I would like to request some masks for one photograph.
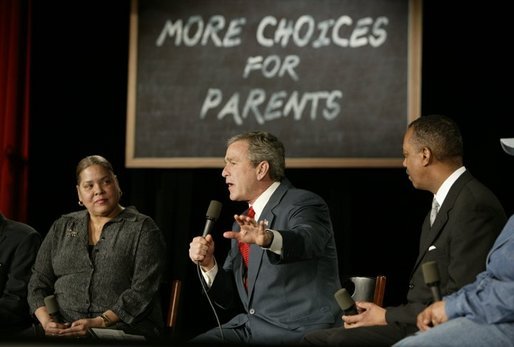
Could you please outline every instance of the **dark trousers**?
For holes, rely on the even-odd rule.
[[[401,339],[412,334],[418,330],[415,325],[405,325],[389,324],[391,325],[365,327],[348,329],[341,327],[319,330],[310,332],[305,335],[302,341],[302,345],[329,346],[348,346],[352,347],[363,346],[382,346],[386,347],[390,346]]]

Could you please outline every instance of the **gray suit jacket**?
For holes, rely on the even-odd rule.
[[[429,213],[423,223],[419,247],[419,254],[411,274],[407,299],[407,304],[395,307],[388,307],[386,313],[386,319],[389,324],[396,323],[405,323],[415,325],[411,328],[415,330],[416,316],[433,300],[430,288],[424,282],[421,265],[428,261],[437,261],[441,279],[440,284],[442,296],[454,292],[475,279],[476,275],[485,269],[485,260],[488,253],[506,221],[506,217],[503,207],[494,194],[466,171],[457,180],[452,186],[439,211],[432,227],[430,227]]]
[[[311,192],[294,188],[289,181],[284,180],[272,196],[260,216],[260,220],[267,220],[269,228],[280,232],[283,238],[283,248],[281,256],[255,245],[251,245],[248,275],[248,294],[243,285],[243,267],[242,258],[236,241],[232,240],[231,248],[223,266],[223,271],[219,271],[211,288],[210,293],[218,305],[228,308],[240,300],[245,312],[237,315],[224,325],[225,328],[238,327],[250,322],[253,336],[269,337],[273,341],[299,341],[306,330],[315,329],[332,326],[339,317],[339,309],[333,295],[341,286],[339,276],[336,246],[328,207],[321,197]],[[233,230],[240,230],[236,222]]]

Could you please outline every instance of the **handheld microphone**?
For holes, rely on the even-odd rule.
[[[425,283],[430,287],[434,301],[441,301],[441,294],[439,285],[440,283],[440,276],[438,268],[436,261],[430,261],[422,264],[422,270],[424,278]]]
[[[212,229],[216,220],[218,219],[221,212],[222,204],[221,202],[214,200],[212,200],[209,205],[206,215],[206,219],[207,218],[203,233],[203,237],[206,237],[207,235]]]
[[[45,296],[44,301],[45,305],[47,309],[48,313],[53,321],[59,323],[64,323],[64,320],[61,315],[59,311],[59,307],[54,295],[50,295],[46,297]]]
[[[353,315],[358,314],[358,311],[355,302],[345,288],[340,288],[334,295],[335,298],[338,304],[343,311],[344,315]]]

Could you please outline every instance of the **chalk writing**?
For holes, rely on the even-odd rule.
[[[300,95],[298,91],[291,91],[288,99],[286,91],[268,93],[260,88],[253,88],[243,100],[240,92],[233,93],[228,99],[224,100],[223,91],[217,88],[209,88],[200,111],[200,119],[205,119],[211,111],[215,111],[217,120],[222,120],[228,117],[238,125],[243,125],[250,114],[260,124],[291,115],[294,121],[302,121],[304,111],[310,120],[323,119],[329,121],[337,117],[341,110],[341,106],[338,101],[342,98],[343,92],[339,90],[306,92]],[[278,18],[271,16],[265,16],[259,22],[254,36],[259,46],[271,48],[275,46],[286,47],[290,45],[304,47],[310,44],[314,48],[318,49],[332,44],[344,48],[356,48],[365,46],[378,47],[386,42],[387,34],[386,27],[389,21],[387,17],[381,16],[375,19],[369,17],[361,18],[355,21],[349,15],[342,15],[335,19],[329,19],[318,22],[310,15],[301,15],[298,19]],[[180,18],[175,20],[167,19],[156,41],[157,48],[163,46],[169,37],[174,45],[192,47],[196,45],[204,46],[211,44],[217,47],[229,48],[243,44],[242,34],[245,25],[248,21],[246,17],[233,18],[229,20],[218,14],[205,19],[201,16],[195,15],[184,19]],[[268,56],[251,56],[247,58],[242,77],[247,80],[252,72],[259,71],[266,79],[288,77],[297,83],[300,79],[296,69],[301,63],[300,55],[287,55],[282,59],[279,55],[273,54]]]
[[[241,93],[236,92],[224,103],[222,90],[212,88],[209,89],[201,110],[200,118],[205,118],[211,110],[215,110],[217,119],[222,119],[230,115],[237,125],[242,125],[244,119],[247,119],[251,114],[259,124],[263,124],[268,121],[292,115],[292,119],[297,121],[301,120],[305,111],[311,120],[316,120],[321,112],[321,117],[326,120],[333,120],[340,113],[340,106],[337,100],[342,98],[343,94],[340,90],[328,91],[310,92],[301,94],[297,91],[293,91],[289,97],[285,91],[271,93],[268,98],[264,89],[252,89],[248,94],[245,100],[241,100]]]
[[[296,20],[285,18],[278,19],[273,16],[267,16],[261,19],[258,25],[255,37],[258,43],[264,47],[272,47],[277,44],[284,48],[290,44],[299,47],[306,47],[309,43],[315,48],[319,48],[333,44],[340,47],[349,47],[354,48],[369,45],[377,47],[383,44],[387,38],[387,32],[385,28],[389,21],[387,17],[381,16],[374,19],[370,17],[361,18],[356,21],[346,14],[334,19],[329,19],[318,22],[310,15],[302,15]],[[213,16],[205,20],[200,16],[196,15],[185,19],[167,20],[156,41],[156,45],[160,47],[165,44],[167,37],[175,38],[173,42],[175,46],[184,45],[190,47],[200,44],[204,46],[210,43],[217,47],[233,47],[242,44],[241,34],[244,26],[247,22],[247,18],[241,17],[229,20],[227,26],[227,19],[220,15]]]

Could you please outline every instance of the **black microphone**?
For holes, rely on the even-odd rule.
[[[440,285],[440,276],[438,267],[436,261],[430,261],[422,264],[422,270],[424,278],[426,285],[430,287],[434,301],[441,301],[441,293],[439,285]]]
[[[335,298],[338,304],[343,311],[345,316],[346,315],[353,315],[358,314],[358,311],[355,302],[345,288],[340,288],[334,295]]]
[[[218,219],[221,212],[222,207],[222,203],[218,201],[214,200],[212,200],[209,205],[206,215],[206,219],[207,218],[203,233],[203,237],[206,237],[209,232],[211,231],[216,220]]]
[[[46,297],[45,296],[44,301],[45,305],[47,309],[48,313],[54,322],[60,323],[64,323],[64,320],[61,315],[59,309],[59,307],[54,295],[50,295]]]

